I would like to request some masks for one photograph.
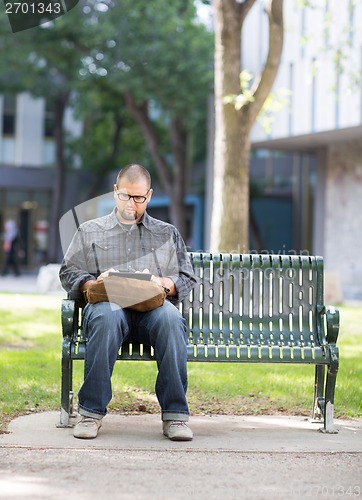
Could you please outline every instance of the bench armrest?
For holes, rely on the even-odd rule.
[[[63,338],[71,339],[73,336],[75,325],[77,325],[77,309],[76,305],[75,300],[69,299],[63,299],[61,309],[61,318]]]
[[[327,330],[327,340],[328,344],[336,344],[338,338],[340,322],[340,317],[339,310],[332,306],[327,306],[326,310]]]

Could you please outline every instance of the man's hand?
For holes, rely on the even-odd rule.
[[[109,273],[109,272],[113,272],[117,271],[113,268],[110,268],[110,269],[100,274],[97,278],[97,280],[91,280],[87,281],[80,287],[80,291],[82,292],[86,291],[89,287],[93,285],[98,281],[103,278],[108,277]]]
[[[90,280],[83,283],[83,284],[80,288],[80,290],[82,293],[86,291],[90,286],[94,285],[97,281],[95,280]]]
[[[115,272],[117,271],[113,268],[111,268],[106,271],[105,271],[98,276],[97,279],[98,280],[102,279],[106,277],[108,277],[110,272]]]
[[[166,289],[169,290],[167,294],[170,296],[176,296],[176,289],[174,283],[170,278],[166,277],[157,277],[153,275],[151,279],[151,280],[156,282],[161,286]]]

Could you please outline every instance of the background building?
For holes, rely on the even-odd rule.
[[[53,113],[45,99],[34,98],[27,93],[0,95],[0,236],[3,234],[5,221],[9,219],[16,221],[21,237],[24,255],[21,259],[22,269],[30,271],[37,270],[39,266],[47,262],[47,255],[51,201],[54,191],[54,176],[55,148],[53,128]],[[190,248],[199,250],[203,248],[203,196],[195,185],[204,186],[204,168],[202,164],[197,169],[199,181],[193,183],[193,188],[188,194],[185,201],[187,208],[186,214],[187,236],[186,241]],[[68,170],[66,177],[64,212],[84,201],[85,187],[93,184],[93,174],[82,168]],[[155,186],[155,194],[152,198],[149,208],[150,214],[167,221],[169,200],[164,196],[159,186]],[[77,137],[82,131],[81,124],[74,119],[71,110],[67,110],[65,121],[66,134]],[[117,172],[106,174],[99,188],[100,195],[111,191]],[[107,204],[103,206],[101,211],[93,213],[94,217],[102,215],[113,208],[113,199],[111,195]],[[0,270],[4,261],[4,251],[0,244]],[[62,257],[62,249],[59,248],[59,261]]]
[[[341,294],[347,300],[362,299],[362,262],[359,258],[362,248],[362,22],[362,4],[353,0],[313,1],[314,8],[298,9],[294,1],[285,1],[285,36],[282,62],[274,88],[274,95],[290,96],[278,112],[266,113],[271,127],[266,131],[259,122],[252,131],[253,157],[251,161],[251,179],[258,178],[259,169],[264,170],[265,194],[269,189],[272,194],[285,193],[279,199],[272,233],[280,232],[280,226],[288,226],[292,220],[298,225],[297,233],[284,240],[287,248],[291,240],[294,250],[307,249],[314,254],[324,255],[327,273],[326,292],[337,297]],[[265,58],[268,32],[262,2],[248,15],[243,43],[243,66],[257,75]]]
[[[55,154],[53,126],[53,113],[46,100],[32,97],[25,92],[17,95],[13,94],[0,95],[0,232],[3,231],[4,223],[8,218],[17,222],[21,236],[24,253],[21,264],[28,269],[37,268],[44,260],[48,243],[48,227],[50,204],[54,186],[53,169]],[[79,134],[81,130],[79,123],[72,119],[72,114],[68,110],[65,121],[66,128],[69,133],[75,135]],[[3,258],[2,247],[0,253],[0,263]]]
[[[275,102],[279,103],[278,110],[266,110],[263,121],[257,123],[252,131],[250,229],[250,249],[273,253],[308,253],[324,255],[327,274],[326,292],[332,303],[339,299],[362,300],[362,262],[358,259],[362,244],[362,97],[361,75],[362,55],[362,4],[353,0],[316,0],[315,7],[297,8],[294,0],[286,0],[285,4],[285,37],[283,57],[274,90]],[[0,96],[0,228],[6,219],[17,219],[25,247],[24,268],[33,269],[40,265],[46,251],[50,203],[54,187],[52,169],[54,162],[53,112],[46,99],[36,99],[25,94]],[[201,163],[192,173],[191,189],[187,198],[188,244],[192,250],[208,249],[211,199],[211,183]],[[268,31],[263,1],[259,0],[248,15],[243,36],[243,67],[255,74],[259,73],[266,56]],[[83,201],[79,199],[80,188],[88,182],[90,174],[80,168],[68,174],[66,192],[65,211]],[[149,209],[152,214],[167,219],[168,201],[158,188]],[[66,128],[69,133],[76,136],[81,133],[81,125],[74,120],[69,110],[66,115]],[[108,191],[114,177],[106,174],[102,193]],[[211,129],[209,138],[210,158],[213,145]],[[0,249],[0,263],[4,256]]]

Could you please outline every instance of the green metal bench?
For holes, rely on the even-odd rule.
[[[216,254],[194,252],[189,254],[200,283],[180,305],[180,309],[187,322],[189,338],[188,347],[188,361],[213,362],[307,364],[315,366],[315,384],[314,388],[313,419],[323,421],[322,432],[337,433],[333,423],[335,386],[339,363],[339,351],[336,344],[339,331],[339,312],[335,308],[324,306],[323,277],[323,261],[322,257],[290,255]],[[73,300],[64,299],[62,305],[62,325],[63,335],[61,405],[60,427],[69,426],[69,417],[73,416],[73,361],[84,359],[86,344],[81,325],[81,306]],[[124,344],[118,356],[119,360],[154,360],[152,350],[149,346]]]

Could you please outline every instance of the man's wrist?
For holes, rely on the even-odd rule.
[[[161,286],[163,287],[167,295],[171,296],[175,296],[176,294],[176,289],[174,283],[172,279],[167,277],[154,277],[153,279]]]
[[[88,288],[94,284],[95,280],[87,280],[87,281],[83,283],[80,287],[80,291],[83,292],[85,292]]]

